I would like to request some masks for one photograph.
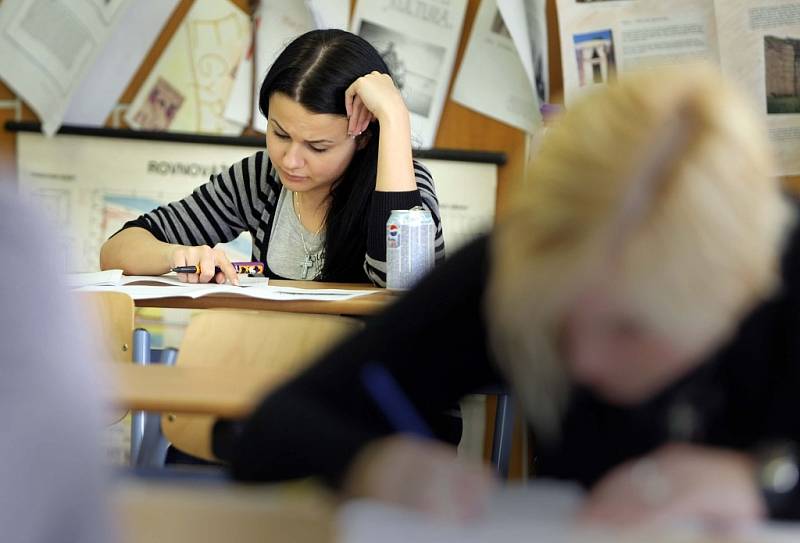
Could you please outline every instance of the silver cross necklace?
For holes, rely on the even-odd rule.
[[[305,255],[305,257],[301,265],[302,269],[301,271],[302,279],[308,279],[308,274],[318,261],[322,262],[323,258],[323,249],[322,247],[313,253],[309,249],[304,236],[303,231],[305,228],[302,223],[301,214],[299,203],[299,193],[293,191],[293,202],[295,211],[300,227],[299,231]],[[316,232],[314,234],[315,237],[319,235],[325,225],[324,220]]]

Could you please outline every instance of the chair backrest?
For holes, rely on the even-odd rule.
[[[184,366],[221,366],[230,367],[253,366],[267,368],[289,376],[297,373],[339,341],[363,327],[362,321],[338,316],[262,311],[222,310],[208,310],[193,316],[186,331],[179,350],[177,364]],[[211,432],[215,417],[182,415],[167,413],[162,416],[162,432],[177,449],[195,456],[209,460],[215,460],[211,448]]]
[[[80,292],[75,294],[85,309],[85,314],[91,331],[104,351],[103,356],[114,362],[123,362],[130,363],[132,359],[132,335],[134,327],[134,315],[135,309],[133,299],[126,294],[115,292]]]
[[[132,363],[132,337],[134,326],[135,305],[133,299],[126,294],[117,292],[78,292],[74,294],[83,308],[84,322],[88,328],[89,333],[100,350],[98,354],[99,359],[115,363]],[[109,426],[121,421],[128,411],[109,411],[107,422]]]

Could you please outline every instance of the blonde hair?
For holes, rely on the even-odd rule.
[[[494,355],[522,401],[529,419],[542,439],[554,439],[570,393],[569,375],[557,347],[557,338],[568,304],[604,265],[613,265],[612,290],[647,328],[690,352],[704,352],[723,341],[748,310],[771,293],[778,283],[779,255],[791,213],[775,179],[764,128],[745,103],[710,67],[701,66],[632,75],[574,104],[547,133],[523,183],[513,189],[509,212],[492,236],[490,280],[485,303]]]

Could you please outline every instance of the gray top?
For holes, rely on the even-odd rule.
[[[267,262],[272,272],[282,277],[299,280],[304,279],[311,280],[317,277],[322,269],[324,261],[323,253],[325,237],[324,231],[317,234],[308,231],[298,219],[293,203],[294,193],[282,186],[276,208],[267,254]]]

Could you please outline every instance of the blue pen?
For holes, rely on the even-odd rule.
[[[433,439],[434,434],[393,377],[383,366],[372,363],[366,365],[361,372],[361,380],[367,392],[385,416],[398,432],[416,435],[422,437]]]

